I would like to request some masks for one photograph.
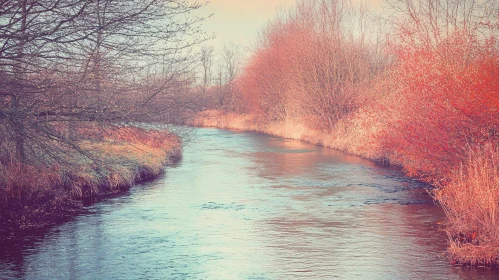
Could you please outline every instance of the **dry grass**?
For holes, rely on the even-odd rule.
[[[448,179],[448,183],[443,184],[435,191],[435,195],[446,213],[448,220],[446,229],[450,244],[449,253],[454,262],[474,265],[479,264],[499,264],[499,150],[490,144],[486,146],[472,149],[469,154],[468,160],[455,172]]]
[[[263,128],[263,126],[257,124],[257,120],[254,116],[247,114],[237,114],[230,112],[224,112],[216,110],[207,110],[209,111],[204,111],[198,114],[191,124],[196,126],[211,127],[223,128],[240,130],[253,131],[261,131]]]
[[[121,187],[128,187],[134,184],[134,182],[158,175],[163,172],[165,166],[171,158],[180,156],[180,143],[177,137],[167,132],[140,129],[135,127],[126,127],[124,128],[117,128],[106,133],[101,141],[97,142],[87,142],[82,145],[94,154],[104,159],[100,166],[87,166],[86,169],[75,174],[77,179],[70,185],[72,195],[79,197],[102,193],[103,191],[110,192],[118,191]],[[85,192],[85,188],[90,188],[90,193]],[[96,167],[99,172],[95,172]]]
[[[379,135],[383,128],[383,122],[379,119],[379,115],[375,111],[371,109],[364,110],[363,108],[347,117],[339,120],[336,124],[333,131],[326,137],[325,145],[341,151],[375,161],[382,162],[388,160],[381,141],[379,141]]]
[[[303,122],[295,119],[289,119],[279,122],[262,124],[258,122],[258,117],[249,114],[241,115],[233,113],[225,113],[220,111],[213,110],[200,113],[191,124],[199,126],[263,132],[272,135],[290,139],[301,140],[313,144],[332,148],[369,159],[376,161],[383,161],[385,156],[382,148],[380,142],[376,140],[382,123],[373,121],[368,122],[367,119],[372,118],[373,112],[367,111],[360,111],[348,118],[341,119],[330,133],[312,129]]]
[[[109,129],[98,141],[91,141],[80,142],[80,146],[91,153],[92,159],[77,153],[67,156],[70,164],[45,166],[34,166],[18,164],[14,161],[7,165],[0,165],[0,226],[6,227],[23,228],[37,227],[37,220],[46,220],[51,215],[58,215],[61,210],[62,205],[73,205],[67,201],[88,197],[92,197],[121,191],[130,187],[136,182],[161,174],[170,160],[181,157],[181,144],[179,138],[165,131],[147,130],[133,127]]]

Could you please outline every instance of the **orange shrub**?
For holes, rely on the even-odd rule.
[[[392,161],[402,164],[410,174],[445,175],[465,160],[468,147],[483,144],[490,141],[497,142],[499,138],[499,69],[499,54],[493,46],[494,41],[480,42],[468,34],[456,33],[434,49],[428,47],[408,46],[398,49],[398,61],[392,70],[392,78],[396,84],[389,103],[383,105],[388,111],[388,126],[381,138]]]
[[[303,89],[300,84],[300,78],[299,74],[303,65],[300,65],[300,60],[303,56],[305,51],[314,47],[306,45],[312,42],[310,31],[292,22],[288,23],[277,22],[267,30],[265,37],[265,41],[262,47],[254,53],[244,72],[239,78],[237,84],[243,100],[246,105],[246,111],[257,115],[264,116],[266,121],[279,121],[284,119],[290,115],[298,113],[295,105],[298,101],[300,94],[304,94]]]
[[[352,11],[341,1],[309,1],[303,0],[298,3],[296,8],[272,22],[263,33],[259,48],[251,58],[244,72],[238,79],[239,90],[246,105],[246,112],[263,117],[261,122],[278,122],[288,120],[299,121],[316,130],[330,132],[338,121],[358,108],[357,96],[361,86],[369,80],[378,69],[374,65],[374,57],[360,35],[347,28],[347,22],[351,25],[355,20],[348,21],[347,16]]]

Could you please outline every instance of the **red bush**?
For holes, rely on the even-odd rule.
[[[397,50],[398,62],[392,71],[396,86],[395,97],[391,99],[393,104],[384,104],[390,112],[389,127],[382,136],[382,140],[393,159],[403,165],[409,172],[430,175],[444,175],[464,161],[469,147],[499,140],[499,54],[493,46],[494,40],[480,42],[474,38],[461,33],[457,33],[434,48],[406,46]]]
[[[294,103],[298,102],[300,87],[301,89],[299,74],[301,70],[300,60],[303,56],[305,51],[313,48],[313,45],[309,45],[312,41],[310,31],[294,23],[282,23],[278,22],[267,30],[262,47],[254,53],[244,72],[238,80],[238,88],[247,107],[247,111],[256,115],[265,116],[268,121],[282,120],[290,114],[297,112],[290,110]]]
[[[297,120],[316,130],[331,131],[337,122],[357,108],[357,97],[359,86],[369,80],[378,69],[373,66],[373,58],[369,49],[363,41],[346,28],[346,19],[347,9],[338,1],[301,1],[296,10],[270,24],[263,34],[259,48],[254,54],[244,72],[238,79],[239,90],[249,113],[265,117],[264,122],[277,122],[289,119]]]

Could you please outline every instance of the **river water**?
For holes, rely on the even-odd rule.
[[[421,183],[403,177],[399,169],[383,167],[362,159],[325,148],[257,133],[239,132],[201,128],[196,131],[197,136],[185,146],[183,160],[173,167],[168,168],[166,175],[152,182],[132,188],[128,193],[90,205],[85,213],[44,232],[0,243],[0,279],[335,279],[496,279],[498,273],[485,269],[471,269],[452,266],[444,256],[446,245],[445,236],[437,224],[444,219],[442,210],[434,204]]]

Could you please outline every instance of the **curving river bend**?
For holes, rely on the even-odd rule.
[[[451,266],[443,255],[446,246],[444,233],[438,230],[437,222],[444,220],[442,210],[434,204],[420,183],[403,177],[399,169],[382,167],[368,161],[332,150],[292,140],[281,139],[263,134],[199,128],[195,139],[184,148],[184,158],[177,166],[169,168],[165,177],[134,188],[124,195],[108,199],[89,206],[87,213],[42,233],[0,243],[0,279],[334,279],[495,279],[499,275],[486,269],[470,269]]]

